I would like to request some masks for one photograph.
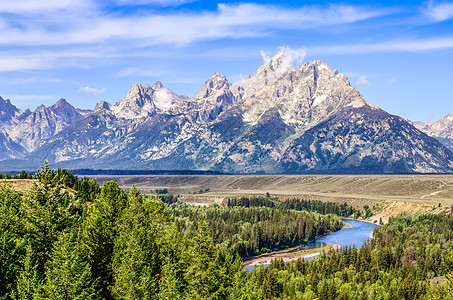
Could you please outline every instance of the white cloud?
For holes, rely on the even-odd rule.
[[[155,99],[154,99],[156,106],[162,109],[167,109],[171,107],[172,106],[171,103],[172,96],[168,90],[164,88],[159,90],[154,93]]]
[[[347,5],[313,6],[305,6],[294,9],[289,9],[282,6],[242,3],[233,5],[219,4],[216,11],[160,13],[120,16],[108,14],[103,15],[95,10],[90,10],[84,14],[84,10],[79,10],[77,18],[70,18],[66,21],[64,15],[58,19],[57,25],[52,17],[50,21],[47,17],[40,19],[14,18],[12,23],[4,25],[0,30],[0,44],[7,45],[54,45],[97,44],[111,40],[129,40],[140,39],[145,44],[185,44],[199,41],[226,38],[239,38],[265,35],[274,30],[281,29],[305,29],[342,24],[352,23],[388,14],[388,12]],[[24,7],[24,11],[33,11],[36,7],[36,1],[26,0],[29,5]],[[53,7],[49,0],[43,0],[45,9],[51,10],[60,8],[56,3]],[[64,0],[62,7],[69,7],[70,0]],[[19,11],[21,6],[15,4],[15,8],[10,10]],[[78,0],[84,3],[89,0]]]
[[[265,64],[269,62],[270,60],[269,53],[265,51],[261,50],[260,53],[262,57],[263,63]]]
[[[260,51],[263,61],[263,65],[267,67],[271,65],[273,72],[270,72],[265,75],[268,81],[272,81],[280,77],[287,72],[293,67],[293,63],[300,64],[306,56],[306,52],[304,48],[294,50],[288,47],[279,47],[281,51],[271,58],[268,53],[262,50]],[[234,84],[236,85],[246,87],[250,86],[251,83],[255,81],[256,76],[244,78],[245,77],[241,74],[238,76],[240,77],[239,81]],[[257,74],[262,71],[258,68]]]
[[[140,5],[153,5],[165,7],[170,6],[179,6],[188,3],[196,2],[199,0],[114,0],[115,3],[119,5],[129,5],[133,6]]]
[[[155,73],[149,70],[145,70],[137,68],[131,67],[128,68],[125,68],[121,70],[114,75],[114,77],[119,78],[132,76],[136,77],[137,76],[149,77],[157,75]]]
[[[47,64],[46,64],[45,60],[38,58],[34,57],[0,57],[0,72],[19,71],[33,70],[38,69],[42,69],[47,68]]]
[[[63,10],[72,10],[76,9],[78,10],[89,7],[93,7],[93,3],[89,0],[22,0],[18,1],[4,0],[0,0],[0,13],[27,14],[36,14],[48,12],[53,12]]]
[[[365,75],[363,75],[356,81],[356,85],[370,85],[370,84]]]
[[[91,93],[95,95],[99,95],[105,92],[105,88],[99,89],[87,86],[85,87],[79,88],[79,90],[77,91],[82,92]]]
[[[453,48],[453,39],[452,35],[447,37],[439,37],[428,39],[399,40],[385,41],[380,43],[360,44],[338,45],[334,45],[318,47],[306,47],[311,54],[353,54],[376,53],[401,52],[416,52],[440,50],[449,49]]]
[[[275,76],[279,77],[285,73],[293,67],[293,63],[295,63],[300,64],[306,56],[306,52],[304,48],[294,50],[288,47],[280,47],[280,51],[284,50],[279,58],[280,62],[278,67],[275,71]]]
[[[55,96],[43,95],[24,94],[23,95],[17,94],[15,95],[8,95],[6,98],[16,101],[35,100],[42,100],[40,101],[47,100],[57,99],[59,98]]]
[[[448,20],[452,18],[453,18],[453,3],[449,2],[443,2],[436,4],[435,5],[434,1],[429,1],[426,6],[424,13],[430,17],[433,21],[440,22]]]
[[[388,85],[392,85],[397,82],[397,79],[394,77],[393,77],[388,81]]]
[[[37,106],[38,105],[44,103],[47,107],[47,105],[51,105],[57,101],[55,100],[60,98],[62,97],[47,95],[24,94],[9,94],[4,96],[5,99],[10,99],[12,103],[16,106],[21,109],[27,109],[34,110]]]

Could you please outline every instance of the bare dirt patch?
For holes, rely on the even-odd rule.
[[[410,213],[411,215],[415,215],[421,213],[428,212],[428,211],[436,214],[449,212],[448,207],[428,204],[400,201],[394,201],[388,200],[381,203],[377,209],[377,213],[369,218],[370,221],[374,221],[378,222],[382,221],[385,225],[388,221],[389,217],[393,217],[399,215],[403,213]]]
[[[37,182],[37,180],[31,179],[4,179],[0,180],[0,185],[8,185],[15,190],[21,192],[27,192],[32,188],[33,184]]]
[[[319,255],[320,253],[338,250],[341,246],[337,244],[332,245],[328,245],[317,248],[304,250],[300,246],[288,249],[277,251],[271,253],[263,254],[244,260],[244,266],[257,266],[265,264],[270,264],[272,259],[278,258],[282,259],[285,263],[307,257]]]

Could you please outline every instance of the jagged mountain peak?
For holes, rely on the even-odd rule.
[[[142,86],[138,82],[134,84],[125,97],[114,104],[111,108],[116,117],[124,119],[134,119],[151,117],[159,113],[181,113],[184,102],[188,97],[179,95],[164,87],[160,81],[158,81],[151,87],[148,85]]]
[[[305,56],[305,52],[303,50],[297,51],[289,50],[291,49],[282,48],[278,53],[271,58],[267,57],[262,52],[264,64],[260,66],[254,76],[247,76],[247,78],[242,80],[238,85],[242,88],[238,90],[242,98],[249,97],[253,97],[254,94],[266,87],[272,85],[293,69],[293,62],[300,60]]]
[[[317,60],[305,63],[296,67],[291,67],[291,62],[295,55],[282,50],[278,55],[271,59],[258,71],[256,76],[245,80],[244,90],[237,93],[244,99],[244,116],[247,122],[252,123],[259,122],[260,118],[268,111],[277,110],[284,121],[287,125],[309,127],[337,112],[348,107],[356,108],[366,106],[374,109],[374,105],[368,104],[357,89],[351,86],[346,75],[340,73],[336,70],[332,70],[327,64]],[[283,68],[276,72],[276,68]],[[283,74],[277,79],[278,74]],[[270,71],[275,72],[270,75]]]
[[[5,99],[0,96],[0,106],[3,107],[3,105],[12,105],[9,99]]]
[[[220,73],[215,73],[207,79],[204,85],[190,100],[188,104],[188,113],[194,117],[197,120],[204,123],[213,121],[223,112],[236,102],[237,98],[230,89],[233,85],[227,80],[226,76]]]
[[[158,81],[151,86],[134,83],[124,98],[112,105],[103,101],[98,103],[93,111],[82,120],[71,126],[63,122],[67,118],[53,109],[42,107],[43,113],[35,113],[17,126],[14,132],[4,130],[4,140],[11,139],[10,145],[16,142],[30,151],[35,150],[29,157],[41,163],[44,158],[63,167],[95,167],[100,169],[114,166],[122,168],[179,169],[211,169],[227,172],[314,172],[325,171],[380,172],[451,172],[453,168],[453,154],[438,142],[419,131],[406,121],[398,117],[390,115],[366,102],[357,89],[350,85],[348,78],[319,60],[303,63],[293,67],[293,62],[303,56],[302,52],[283,49],[272,58],[264,57],[264,63],[253,77],[248,77],[239,83],[232,85],[223,74],[215,73],[208,78],[202,87],[193,98],[178,95],[166,88]],[[53,106],[66,107],[65,101],[61,100]],[[20,156],[19,148],[9,157]]]
[[[32,151],[38,147],[47,139],[62,131],[63,129],[79,120],[83,117],[73,106],[64,99],[61,99],[50,107],[47,107],[43,104],[37,107],[35,111],[31,113],[25,118],[14,128],[9,132],[10,138],[19,144],[27,150]]]
[[[61,98],[55,104],[50,107],[51,109],[66,108],[72,108],[76,109],[66,100],[67,99]]]
[[[443,118],[441,119],[444,119],[446,121],[453,121],[453,114],[448,114]]]
[[[99,101],[95,106],[93,111],[94,113],[99,112],[102,110],[109,110],[111,109],[111,105],[108,102],[104,101]]]
[[[46,110],[46,106],[43,104],[39,105],[35,110],[35,112],[38,111],[42,111]]]
[[[145,90],[144,89],[142,85],[138,82],[137,82],[135,83],[134,83],[130,90],[128,92],[126,96],[126,98],[134,98],[138,97],[143,96]]]
[[[20,111],[13,105],[12,105],[9,99],[6,99],[6,100],[1,97],[0,98],[0,122],[9,122],[15,115],[17,111]]]
[[[156,91],[161,89],[164,88],[163,84],[159,81],[157,81],[153,84],[152,89]]]
[[[449,114],[436,121],[430,122],[414,122],[413,124],[416,128],[425,133],[437,139],[448,148],[453,152],[453,114]]]
[[[226,76],[220,73],[215,73],[206,81],[205,86],[208,85],[209,85],[210,88],[214,90],[218,90],[224,87],[225,86],[229,87],[231,85],[230,84],[227,79]]]
[[[75,109],[76,108],[69,103],[68,103],[66,99],[61,98],[60,100],[50,107],[48,109],[52,111],[55,115],[60,116],[66,119],[65,122],[71,124],[76,120],[81,118],[83,116]]]
[[[1,96],[0,99],[0,126],[6,128],[10,129],[8,128],[15,126],[26,118],[32,113],[29,109],[23,110],[19,109],[15,106],[13,105],[9,99],[4,100]]]
[[[111,108],[117,117],[121,118],[130,119],[141,118],[151,116],[156,114],[156,107],[151,100],[151,95],[155,92],[148,86],[143,87],[139,82],[136,82],[131,88],[123,99],[115,103]]]
[[[209,77],[206,81],[203,87],[194,95],[193,99],[198,100],[207,98],[213,95],[219,91],[222,92],[225,90],[230,88],[231,84],[227,79],[226,76],[220,73],[215,73]]]
[[[281,75],[287,71],[292,67],[293,58],[291,53],[285,49],[283,48],[275,55],[271,58],[265,61],[264,65],[261,66],[258,70],[257,74],[268,71],[272,71],[277,73],[277,76]]]

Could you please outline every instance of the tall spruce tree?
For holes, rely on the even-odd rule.
[[[97,290],[96,281],[92,279],[90,266],[75,232],[66,232],[61,233],[58,239],[54,244],[48,265],[46,266],[45,281],[43,288],[44,297],[50,299],[59,299],[63,300],[70,299],[97,299],[96,290]]]
[[[160,200],[156,200],[149,198],[144,201],[142,197],[134,186],[130,191],[129,200],[129,205],[122,213],[118,221],[118,232],[113,253],[113,261],[114,283],[112,291],[114,296],[119,299],[155,299],[159,291],[159,285],[162,274],[162,266],[164,262],[164,256],[166,253],[163,238],[169,225],[170,221],[165,212],[164,205]]]
[[[89,262],[91,266],[92,278],[98,282],[100,290],[101,297],[108,299],[112,298],[113,275],[112,266],[112,260],[114,245],[114,241],[118,232],[117,222],[123,209],[127,207],[127,194],[120,188],[116,182],[111,181],[104,184],[101,190],[99,197],[95,199],[93,204],[89,207],[85,221],[83,231],[84,247],[86,247]]]

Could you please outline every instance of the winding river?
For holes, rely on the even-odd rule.
[[[352,227],[347,227],[319,238],[314,241],[309,243],[302,248],[305,249],[312,249],[317,248],[328,245],[333,245],[337,244],[343,247],[356,245],[356,247],[361,247],[365,241],[369,240],[371,234],[378,225],[367,222],[349,219],[342,219],[343,222],[350,225]],[[320,254],[318,253],[305,257],[305,261],[311,259]],[[251,271],[255,268],[255,265],[254,266],[245,266],[244,269]],[[268,263],[261,263],[267,267]]]

